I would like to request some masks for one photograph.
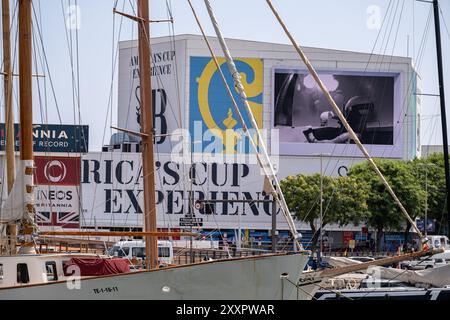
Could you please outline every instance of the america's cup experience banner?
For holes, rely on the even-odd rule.
[[[237,113],[233,107],[219,72],[216,67],[214,60],[208,57],[191,56],[190,60],[189,107],[190,113],[189,126],[192,143],[192,151],[196,153],[229,154],[248,154],[254,152]],[[256,58],[239,58],[235,58],[237,68],[242,78],[242,83],[247,95],[247,101],[259,129],[263,129],[263,95],[264,91],[263,70],[263,60]],[[218,61],[225,78],[230,88],[234,87],[233,78],[228,69],[224,58],[219,58]],[[241,114],[248,127],[252,129],[250,118],[242,105],[237,90],[232,90],[233,95],[241,110]],[[211,140],[219,144],[211,151]],[[250,129],[250,133],[257,142],[255,132]]]
[[[151,71],[152,93],[152,101],[154,121],[154,126],[157,136],[155,140],[155,149],[159,152],[170,152],[172,145],[170,139],[170,135],[176,129],[181,128],[181,116],[184,109],[184,70],[183,66],[184,62],[183,57],[184,48],[180,43],[175,44],[168,42],[166,43],[152,44]],[[134,131],[139,132],[141,128],[141,119],[139,62],[137,42],[123,42],[119,51],[118,103],[118,126],[124,128]],[[134,136],[129,135],[129,140],[133,141],[139,139]]]
[[[158,154],[155,160],[156,176],[157,224],[159,228],[176,228],[185,223],[190,216],[189,202],[191,197],[195,201],[201,199],[227,201],[214,203],[213,214],[208,214],[204,208],[194,208],[193,213],[195,218],[201,218],[203,228],[224,228],[271,229],[271,203],[267,202],[242,203],[232,202],[234,200],[270,200],[269,196],[265,196],[262,191],[264,180],[259,166],[242,163],[195,163],[191,166],[173,161],[169,154]],[[113,227],[143,227],[143,207],[142,166],[140,154],[130,153],[90,153],[83,156],[81,162],[81,183],[83,192],[82,203],[82,226]],[[279,229],[288,229],[280,211],[277,220]],[[191,185],[187,178],[190,169],[194,178]]]

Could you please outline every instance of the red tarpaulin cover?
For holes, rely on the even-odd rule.
[[[73,268],[69,268],[72,266],[77,266],[80,270],[80,276],[97,276],[114,274],[118,274],[130,272],[130,269],[128,261],[124,259],[113,259],[91,258],[71,258],[71,260],[64,264],[64,274],[67,276],[73,274]]]

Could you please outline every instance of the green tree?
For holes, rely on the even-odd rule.
[[[368,185],[368,197],[367,202],[369,213],[367,223],[371,227],[376,228],[377,236],[378,250],[382,249],[381,237],[384,231],[391,230],[401,230],[403,227],[407,238],[411,226],[401,212],[399,208],[386,189],[381,180],[367,162],[363,162],[352,166],[349,171],[349,176]],[[376,159],[375,162],[412,218],[413,219],[423,213],[425,193],[420,182],[413,173],[412,166],[407,162],[398,160]]]
[[[341,177],[335,178],[323,176],[323,223],[322,228],[328,224],[332,223],[336,223],[342,226],[351,223],[357,224],[367,215],[367,203],[366,205],[367,193],[364,184],[352,178],[346,177]],[[320,175],[316,174],[311,176],[305,175],[289,176],[281,182],[281,187],[286,199],[287,204],[298,220],[308,222],[313,233],[312,246],[315,250],[321,232],[321,228],[316,228],[316,224],[320,216]]]

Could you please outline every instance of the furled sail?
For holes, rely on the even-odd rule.
[[[34,203],[33,192],[27,192],[27,188],[32,188],[33,184],[33,175],[28,172],[27,168],[33,168],[33,161],[28,160],[26,161],[20,161],[17,170],[16,179],[10,194],[6,198],[2,199],[0,210],[0,223],[5,224],[28,218],[28,211],[29,204]]]
[[[367,273],[383,279],[396,280],[409,283],[413,285],[422,285],[436,287],[444,287],[450,284],[450,265],[446,265],[440,267],[416,271],[414,270],[407,270],[391,268],[378,267],[370,268]]]

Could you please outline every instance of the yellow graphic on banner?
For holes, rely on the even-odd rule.
[[[229,98],[230,97],[218,97],[229,103],[223,111],[223,105],[210,105],[209,97],[210,91],[215,89],[211,86],[212,78],[218,71],[212,59],[205,67],[200,77],[196,79],[198,83],[198,103],[200,112],[205,125],[211,132],[215,136],[222,141],[225,154],[235,154],[237,145],[242,136],[236,129],[242,128],[239,118]],[[263,84],[263,63],[261,59],[251,58],[236,58],[235,60],[244,63],[252,72],[253,81],[248,82],[248,76],[244,68],[241,68],[240,76],[246,93],[251,110],[255,118],[259,128],[262,128],[263,116],[263,106],[262,102]],[[246,112],[243,108],[241,111],[248,126],[251,128]],[[218,58],[219,66],[224,70],[222,65],[226,63],[225,58]],[[222,115],[222,119],[216,121],[213,115],[218,115]],[[239,106],[241,105],[238,94],[234,96]],[[233,86],[229,86],[234,90],[237,94],[237,90]],[[228,83],[232,83],[231,79],[227,79]],[[222,108],[222,110],[217,109]]]

